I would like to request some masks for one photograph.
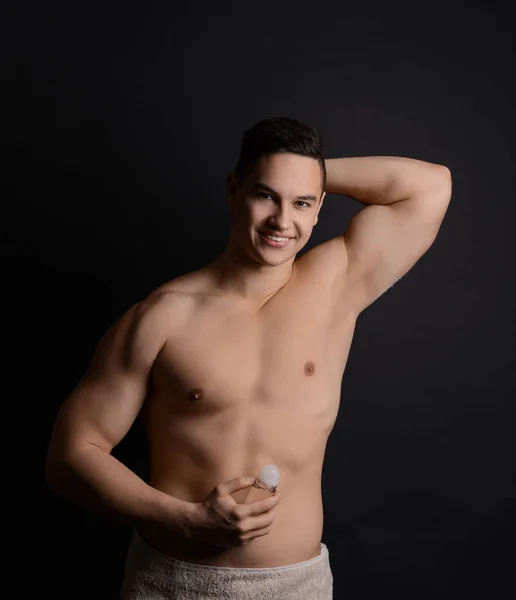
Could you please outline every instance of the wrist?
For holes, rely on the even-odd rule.
[[[182,508],[182,517],[178,523],[182,536],[192,540],[196,525],[199,521],[201,504],[199,503],[186,502]]]
[[[195,517],[196,509],[196,504],[175,497],[158,490],[154,490],[155,494],[150,508],[141,520],[141,522],[145,527],[163,531],[173,532],[183,537],[189,537]]]

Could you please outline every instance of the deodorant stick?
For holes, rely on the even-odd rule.
[[[269,497],[276,492],[280,477],[279,469],[274,465],[265,465],[262,469],[252,486],[249,489],[243,503],[249,503]]]

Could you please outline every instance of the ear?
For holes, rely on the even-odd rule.
[[[226,181],[226,195],[228,203],[232,205],[234,200],[237,196],[239,191],[239,185],[234,172],[228,174]]]
[[[326,192],[323,192],[321,198],[313,226],[314,226],[317,224],[318,220],[318,216],[323,204],[324,199],[326,195]]]

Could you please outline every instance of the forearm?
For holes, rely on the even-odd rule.
[[[364,204],[388,204],[411,197],[423,189],[430,187],[442,185],[449,176],[449,170],[441,165],[403,157],[379,156],[357,157],[325,159],[327,174],[325,192],[346,195]]]
[[[177,530],[178,535],[185,535],[189,515],[192,508],[192,504],[164,493],[150,486],[118,460],[97,446],[89,444],[64,457],[47,457],[46,472],[47,485],[58,495],[91,512],[135,526],[142,523],[164,524]]]

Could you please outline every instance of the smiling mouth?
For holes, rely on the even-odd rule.
[[[283,240],[287,240],[294,239],[293,237],[289,236],[284,236],[268,232],[259,230],[259,233],[265,236],[271,236],[282,239]]]
[[[259,230],[259,235],[263,242],[263,243],[272,248],[282,249],[289,245],[293,238],[288,238],[281,240],[276,240],[266,237],[268,236]]]

